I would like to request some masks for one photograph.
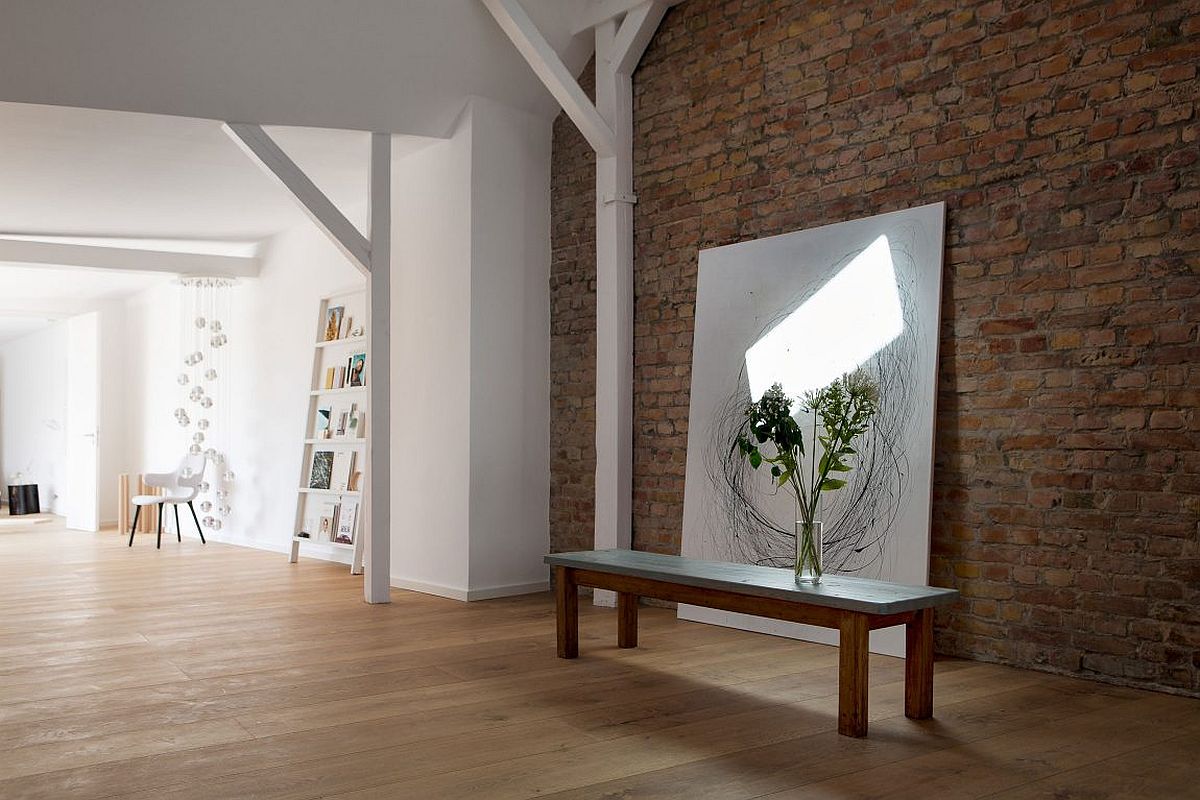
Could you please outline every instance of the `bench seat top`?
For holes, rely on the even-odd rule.
[[[793,570],[761,566],[700,560],[632,550],[614,549],[550,554],[543,559],[549,565],[614,574],[742,594],[878,615],[896,614],[955,602],[959,595],[957,590],[936,587],[914,586],[844,575],[825,574],[818,585],[796,585]]]

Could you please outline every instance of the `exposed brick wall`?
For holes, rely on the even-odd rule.
[[[558,552],[591,549],[593,536],[595,476],[595,367],[596,352],[595,157],[590,146],[567,118],[561,114],[554,126],[552,171],[551,338],[550,525],[552,550]],[[594,65],[590,63],[580,77],[580,85],[594,97]]]
[[[954,654],[1200,694],[1200,379],[1200,132],[1195,115],[1200,55],[1200,2],[796,2],[689,0],[668,13],[635,76],[636,300],[635,345],[635,547],[678,553],[681,524],[697,250],[942,200],[949,204],[934,488],[932,580],[961,589],[965,602],[938,618],[938,649]],[[554,176],[552,545],[560,549],[589,545],[592,508],[594,365],[593,155],[562,118],[555,128]]]

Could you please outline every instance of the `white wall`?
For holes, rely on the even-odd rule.
[[[126,301],[122,300],[111,300],[98,305],[100,342],[99,364],[100,368],[97,451],[99,518],[101,526],[114,525],[118,518],[117,475],[128,470],[126,465],[130,430],[125,376],[127,371]]]
[[[242,279],[231,290],[230,318],[222,322],[228,338],[229,372],[220,376],[228,401],[227,468],[236,474],[229,501],[232,513],[220,532],[204,532],[209,539],[281,551],[288,549],[294,523],[320,296],[363,283],[359,274],[319,231],[307,224],[277,235],[261,258],[261,270],[258,279]],[[180,315],[185,314],[183,290],[173,282],[135,295],[126,302],[124,318],[127,446],[122,470],[132,473],[172,470],[189,446],[195,427],[181,428],[172,415],[176,406],[189,406],[176,379],[181,370]],[[312,545],[303,552],[346,561],[345,551]],[[215,483],[218,470],[209,463],[206,478]],[[192,534],[194,526],[184,514],[183,534]],[[213,422],[221,418],[214,408]]]
[[[468,585],[470,438],[471,182],[471,115],[469,110],[459,118],[452,137],[396,161],[393,166],[392,389],[392,528],[391,573],[393,585],[464,598]]]
[[[544,589],[547,571],[540,559],[548,551],[548,323],[550,126],[544,121],[476,97],[459,120],[452,137],[397,161],[394,171],[393,242],[393,494],[392,584],[467,600]]]
[[[364,284],[359,271],[314,227],[307,224],[277,235],[263,258],[259,279],[243,281],[233,309],[238,328],[230,332],[230,352],[236,360],[232,377],[234,397],[240,397],[234,422],[236,450],[230,457],[230,466],[236,473],[230,531],[219,538],[274,549],[287,549],[294,530],[297,490],[301,484],[303,441],[306,432],[312,365],[320,299],[325,295]],[[347,551],[311,544],[302,547],[302,555],[322,554],[336,560],[348,560]]]
[[[39,484],[41,510],[61,514],[65,508],[63,500],[68,474],[66,463],[66,436],[67,325],[61,321],[49,327],[0,344],[0,475],[5,486],[16,471],[23,473],[26,481],[33,479]]]
[[[543,121],[487,100],[477,99],[472,102],[471,323],[471,496],[470,587],[472,597],[540,588],[546,582],[547,570],[541,559],[548,550],[549,454],[549,354],[550,168],[551,129]]]

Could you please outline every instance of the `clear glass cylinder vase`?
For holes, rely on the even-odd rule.
[[[820,582],[823,571],[822,557],[823,535],[823,525],[821,521],[806,522],[798,520],[796,524],[795,583],[803,585],[814,585]]]

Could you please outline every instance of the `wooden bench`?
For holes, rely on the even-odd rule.
[[[797,586],[791,570],[698,560],[627,550],[607,550],[552,554],[544,558],[555,572],[558,657],[569,659],[578,657],[578,586],[614,590],[617,594],[619,648],[637,647],[639,597],[648,597],[836,629],[840,632],[838,733],[858,737],[867,735],[869,630],[906,625],[905,715],[913,719],[926,719],[933,715],[933,607],[956,601],[959,592],[950,589],[911,586],[848,576],[826,575],[817,586]]]

